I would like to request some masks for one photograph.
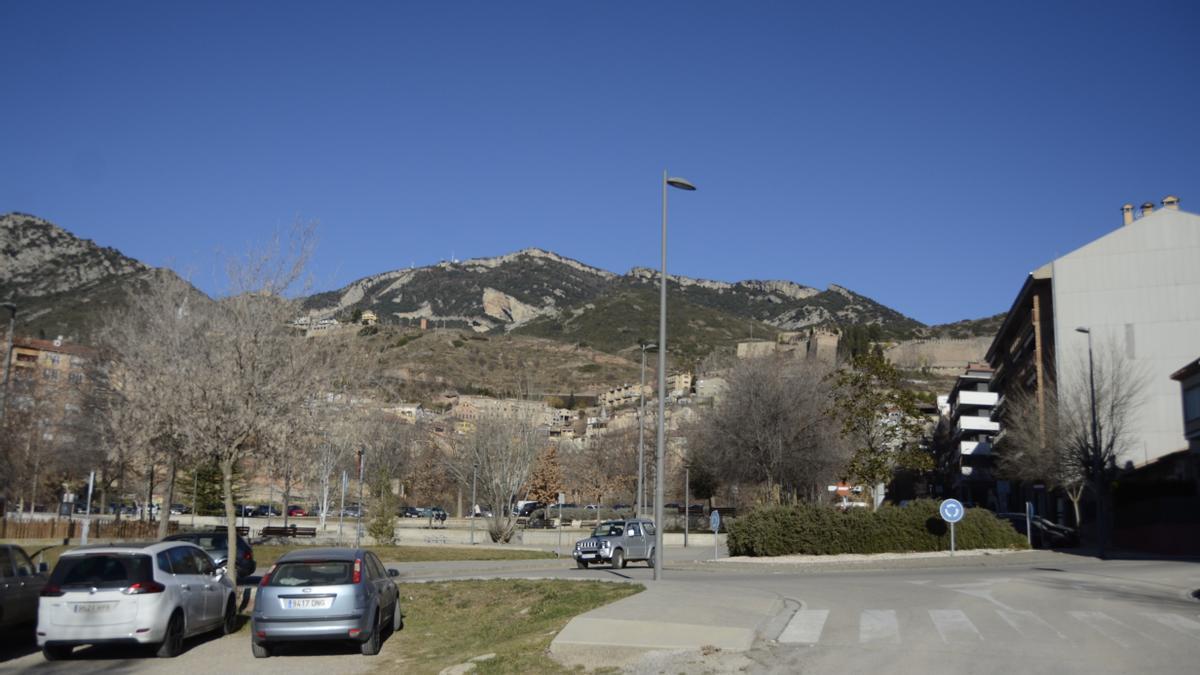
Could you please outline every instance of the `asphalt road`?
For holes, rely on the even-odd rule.
[[[784,599],[785,610],[764,625],[764,639],[745,653],[651,653],[627,668],[633,672],[904,673],[1190,673],[1200,672],[1200,603],[1190,595],[1200,587],[1200,563],[1176,561],[1099,561],[1082,556],[1042,553],[954,563],[890,563],[887,570],[820,566],[743,566],[696,562],[701,552],[668,551],[669,578],[690,583],[698,595],[714,584],[771,592]],[[184,654],[173,660],[159,660],[131,650],[81,649],[71,662],[46,663],[31,643],[0,647],[0,670],[16,672],[113,673],[242,672],[267,673],[354,673],[393,663],[402,671],[400,654],[386,642],[379,657],[361,657],[353,648],[307,644],[284,656],[258,661],[250,656],[248,629],[233,636],[190,641]],[[397,564],[407,582],[452,578],[582,578],[651,583],[652,570],[636,564],[624,570],[575,569],[569,560]],[[409,617],[405,630],[419,630],[419,617]]]

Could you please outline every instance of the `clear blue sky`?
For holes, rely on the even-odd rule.
[[[27,211],[149,263],[190,270],[200,286],[214,290],[216,251],[239,251],[297,219],[320,222],[315,280],[321,290],[393,268],[542,247],[615,272],[657,264],[662,169],[696,182],[698,193],[672,192],[669,272],[715,279],[778,278],[818,286],[842,284],[931,324],[1005,311],[1029,270],[1120,225],[1119,205],[1180,195],[1184,210],[1200,211],[1200,3],[1192,2],[448,2],[362,3],[6,2],[0,5],[6,55],[0,60],[0,211]]]

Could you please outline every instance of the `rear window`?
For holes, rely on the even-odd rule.
[[[49,580],[49,585],[58,586],[62,588],[79,587],[112,588],[123,588],[135,582],[152,580],[152,561],[148,555],[134,554],[93,554],[80,556],[64,556],[60,558]]]
[[[270,578],[268,586],[320,586],[350,584],[352,579],[353,562],[343,561],[297,561],[280,563]]]

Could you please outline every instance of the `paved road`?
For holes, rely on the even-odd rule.
[[[1200,603],[1189,594],[1200,587],[1200,563],[1164,561],[1099,561],[1086,557],[1041,553],[956,564],[964,566],[894,565],[895,569],[868,570],[811,566],[731,566],[694,562],[698,553],[679,551],[668,554],[668,576],[697,595],[713,585],[779,595],[785,609],[762,625],[764,639],[745,653],[651,653],[627,667],[631,672],[762,672],[831,673],[835,672],[938,673],[1130,673],[1197,673],[1200,661]],[[322,646],[303,647],[289,656],[256,661],[250,657],[247,630],[235,636],[191,642],[186,653],[173,661],[146,658],[126,650],[85,650],[72,662],[49,665],[31,645],[0,649],[0,670],[39,672],[173,673],[178,672],[357,673],[401,658],[386,642],[380,657],[361,657],[351,650]],[[568,560],[388,565],[402,570],[405,581],[473,577],[572,578],[651,583],[652,571],[643,567],[577,570]],[[408,630],[420,620],[412,616]]]

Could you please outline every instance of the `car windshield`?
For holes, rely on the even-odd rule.
[[[592,533],[593,537],[615,536],[619,536],[623,534],[624,527],[624,523],[620,522],[606,522],[594,529]]]
[[[53,572],[49,581],[50,585],[65,587],[123,588],[134,582],[147,580],[152,577],[151,560],[148,555],[128,554],[95,554],[91,555],[61,557]]]
[[[352,573],[353,563],[348,561],[298,561],[280,563],[270,578],[268,586],[324,586],[348,584],[352,583]]]

